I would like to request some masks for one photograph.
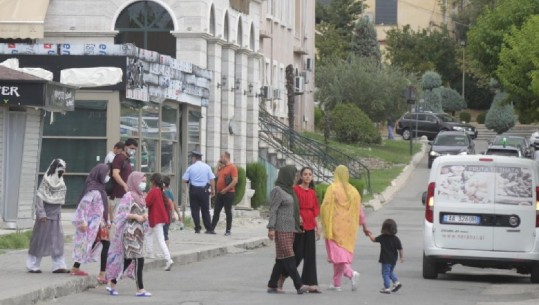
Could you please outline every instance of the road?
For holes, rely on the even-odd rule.
[[[297,295],[290,280],[285,283],[286,294],[267,294],[265,288],[271,271],[274,254],[274,247],[268,247],[251,251],[242,250],[238,253],[201,262],[176,267],[170,272],[156,270],[145,274],[145,287],[154,294],[151,298],[138,298],[134,296],[135,284],[132,280],[122,280],[118,286],[121,295],[115,297],[107,295],[103,286],[86,292],[57,299],[45,304],[75,304],[79,305],[132,304],[233,305],[311,304],[398,304],[402,305],[463,304],[479,304],[483,305],[504,304],[522,305],[529,304],[539,304],[539,287],[529,283],[529,277],[518,275],[515,271],[483,270],[457,266],[452,271],[436,280],[424,280],[421,276],[423,207],[420,201],[421,195],[426,186],[428,171],[425,158],[412,175],[407,184],[392,200],[381,209],[368,215],[369,228],[374,232],[379,232],[383,219],[392,218],[398,222],[398,235],[402,241],[405,253],[405,262],[397,265],[396,271],[404,287],[396,294],[384,295],[379,293],[382,283],[378,261],[379,245],[371,242],[361,234],[358,240],[353,267],[361,273],[359,288],[357,292],[351,292],[349,280],[343,280],[343,292],[337,292],[326,290],[331,282],[332,270],[331,266],[325,262],[325,248],[322,242],[318,243],[317,249],[319,281],[323,294],[313,294]],[[478,143],[477,152],[481,151],[485,143]]]

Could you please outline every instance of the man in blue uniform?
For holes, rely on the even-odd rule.
[[[214,230],[213,230],[209,211],[210,205],[210,195],[212,198],[215,194],[215,176],[210,166],[203,162],[202,161],[202,153],[195,151],[191,151],[191,158],[192,164],[187,169],[183,175],[182,178],[185,183],[189,183],[189,193],[191,214],[195,225],[195,233],[200,233],[201,228],[200,221],[200,215],[201,213],[204,226],[206,229],[206,234],[215,234]]]

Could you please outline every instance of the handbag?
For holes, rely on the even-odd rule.
[[[97,236],[99,240],[109,240],[109,230],[107,225],[103,220],[100,224]]]

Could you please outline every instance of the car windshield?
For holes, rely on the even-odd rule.
[[[519,155],[517,150],[503,149],[488,149],[486,153],[488,155],[496,155],[507,156],[511,156],[518,157]]]
[[[496,137],[492,144],[497,145],[503,145],[503,139],[505,138],[506,140],[505,144],[507,145],[514,146],[519,146],[523,145],[525,140],[522,138],[513,137]]]
[[[466,136],[464,135],[439,135],[435,140],[433,145],[442,146],[468,146],[468,140]]]
[[[449,115],[445,114],[436,114],[436,116],[444,122],[457,122],[456,119]]]

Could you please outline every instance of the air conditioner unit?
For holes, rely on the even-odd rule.
[[[274,89],[273,92],[273,98],[277,100],[280,100],[281,98],[281,90],[279,89]]]
[[[308,122],[309,120],[307,116],[307,115],[304,114],[303,116],[303,120],[304,122]]]
[[[271,87],[272,86],[263,86],[261,92],[261,94],[262,98],[268,100],[273,99],[273,91]]]
[[[303,77],[304,76],[296,76],[295,78],[294,87],[294,91],[296,95],[300,95],[304,93],[305,81]]]
[[[307,58],[306,61],[306,70],[311,71],[312,71],[313,67],[313,62],[312,58]]]
[[[304,82],[305,84],[309,83],[310,76],[310,72],[308,71],[303,71],[300,73],[300,77],[301,75],[304,79]]]

